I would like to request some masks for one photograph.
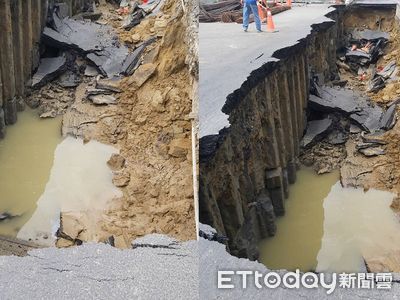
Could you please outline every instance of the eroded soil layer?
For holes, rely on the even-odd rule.
[[[131,247],[130,240],[152,233],[163,233],[182,240],[194,239],[196,234],[195,224],[193,167],[197,160],[191,148],[196,136],[197,125],[195,118],[196,107],[195,94],[197,79],[197,5],[188,1],[152,1],[139,7],[139,12],[149,9],[134,25],[122,26],[131,16],[118,6],[105,1],[96,1],[95,12],[85,12],[71,18],[62,3],[56,11],[49,10],[49,20],[42,34],[42,44],[40,64],[33,77],[31,93],[25,100],[28,105],[36,109],[41,118],[51,118],[62,115],[62,136],[66,139],[83,140],[84,146],[99,142],[115,149],[103,165],[112,175],[112,183],[122,196],[111,196],[100,205],[83,211],[71,208],[61,213],[56,245],[61,247],[75,245],[87,241],[109,242],[118,247]],[[83,185],[95,178],[81,178],[82,174],[76,174],[75,178]]]
[[[193,26],[196,10],[186,2],[166,1],[160,13],[144,18],[140,24],[128,31],[120,28],[120,23],[113,10],[106,7],[100,8],[103,13],[103,19],[112,24],[118,32],[120,41],[129,47],[134,47],[154,36],[155,41],[145,49],[142,59],[142,63],[131,76],[126,77],[117,85],[121,92],[115,95],[116,105],[95,106],[84,99],[84,92],[91,83],[82,83],[78,86],[73,104],[66,112],[63,119],[63,135],[70,134],[88,140],[92,139],[112,145],[120,150],[120,154],[112,157],[108,163],[114,173],[113,184],[122,189],[123,197],[113,200],[107,211],[99,220],[96,230],[100,241],[112,236],[117,247],[129,247],[133,238],[152,233],[163,233],[184,240],[195,238],[194,200],[192,162],[192,101],[195,95],[192,87],[197,79],[197,70],[193,56],[196,51],[192,42],[195,33]],[[62,223],[64,233],[71,244],[81,239],[80,235],[70,236],[66,223]],[[80,218],[82,228],[86,227],[84,218]]]

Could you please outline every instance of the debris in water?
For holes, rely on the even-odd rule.
[[[53,246],[55,241],[55,235],[60,225],[60,213],[62,218],[64,213],[68,213],[72,224],[76,218],[85,230],[79,234],[79,239],[83,234],[86,240],[97,241],[99,221],[109,202],[115,198],[122,196],[122,192],[112,184],[112,172],[106,164],[112,154],[118,153],[117,148],[92,140],[86,143],[81,139],[76,139],[72,137],[66,137],[57,147],[55,151],[54,160],[49,179],[44,190],[37,203],[37,208],[31,218],[19,231],[17,237],[21,239],[28,239],[33,238],[40,244]],[[68,234],[75,235],[77,227],[64,228]],[[65,245],[71,245],[70,241],[64,239]],[[48,238],[44,239],[45,234]]]
[[[7,212],[2,212],[4,213],[0,213],[0,222],[3,221],[17,217],[18,217],[17,215],[13,215]]]

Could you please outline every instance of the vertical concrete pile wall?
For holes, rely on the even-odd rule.
[[[307,122],[307,106],[311,73],[317,73],[327,80],[336,70],[336,49],[343,30],[339,22],[331,22],[315,25],[311,34],[294,46],[280,50],[273,55],[281,61],[269,63],[254,71],[240,89],[229,95],[223,111],[229,115],[230,128],[224,129],[217,135],[203,137],[200,141],[200,222],[211,225],[220,233],[228,238],[227,246],[232,254],[241,257],[246,257],[253,260],[258,258],[258,242],[263,238],[274,235],[276,231],[275,218],[285,214],[285,200],[289,194],[289,185],[295,182],[301,141]],[[336,11],[330,17],[338,20],[340,12]]]
[[[29,80],[32,71],[38,64],[38,48],[41,31],[46,21],[48,0],[0,0],[0,101],[0,138],[4,137],[5,133],[5,125],[9,125],[14,124],[17,120],[17,111],[23,109],[22,99],[26,90],[26,85]]]
[[[71,14],[77,13],[83,9],[87,0],[68,0],[64,1],[44,0],[0,0],[0,138],[4,138],[6,125],[14,124],[17,120],[17,111],[23,110],[24,104],[23,97],[27,90],[32,73],[37,67],[39,63],[39,46],[41,33],[46,23],[48,7],[56,2],[63,2],[67,3]]]

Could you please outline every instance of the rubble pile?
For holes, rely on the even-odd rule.
[[[344,50],[339,50],[337,63],[339,74],[321,86],[316,82],[325,82],[314,77],[310,85],[309,115],[308,120],[309,124],[303,140],[303,146],[299,159],[304,165],[312,166],[319,175],[336,169],[340,169],[340,179],[343,186],[347,187],[372,188],[386,190],[398,194],[400,190],[400,169],[399,140],[400,122],[397,122],[400,109],[400,81],[397,74],[400,61],[399,48],[399,31],[396,25],[391,31],[387,26],[387,32],[381,32],[379,24],[371,24],[363,27],[370,29],[353,30],[348,39],[348,47]],[[400,211],[400,197],[396,197],[391,206],[396,212]],[[332,120],[332,125],[324,126],[328,120]]]
[[[39,66],[32,78],[32,88],[39,91],[27,99],[27,103],[34,108],[39,107],[39,116],[45,118],[63,114],[73,101],[76,87],[82,82],[88,83],[88,88],[85,94],[87,100],[96,105],[105,105],[116,104],[117,98],[115,94],[122,92],[106,85],[99,88],[100,78],[107,79],[114,82],[115,87],[123,77],[132,75],[141,64],[147,47],[156,41],[158,37],[152,37],[134,46],[128,47],[120,42],[115,29],[99,20],[102,14],[94,5],[91,12],[85,12],[73,17],[68,17],[66,5],[60,3],[54,5],[51,17],[43,31],[41,40],[45,50]],[[155,0],[143,6],[154,5]],[[147,15],[147,10],[143,16]]]
[[[313,80],[310,88],[311,92],[309,101],[310,117],[305,134],[302,140],[301,145],[303,149],[300,158],[303,164],[314,167],[318,174],[329,172],[336,168],[340,168],[341,164],[347,155],[345,144],[350,141],[355,143],[355,151],[367,157],[379,156],[385,154],[384,146],[386,143],[382,141],[382,136],[386,131],[391,129],[395,126],[397,119],[396,111],[398,103],[396,101],[385,110],[360,93],[345,87],[338,87],[320,86]]]
[[[395,80],[398,70],[396,61],[390,61],[384,66],[377,66],[378,59],[384,55],[384,50],[389,41],[390,35],[386,32],[375,30],[364,29],[362,30],[356,29],[349,34],[348,41],[348,46],[343,53],[340,54],[338,62],[337,61],[338,66],[357,75],[360,81],[365,81],[369,79],[367,92],[373,92],[375,93],[385,87],[386,83]]]
[[[96,7],[96,12],[102,15],[96,20],[60,16],[56,10],[55,22],[49,22],[43,36],[43,58],[65,56],[67,61],[65,69],[49,82],[45,79],[42,86],[33,91],[30,102],[38,106],[42,116],[52,116],[62,114],[62,135],[82,138],[86,142],[93,140],[119,148],[121,164],[111,157],[109,164],[113,174],[112,183],[122,191],[122,197],[111,200],[105,211],[93,218],[88,211],[73,211],[61,215],[61,226],[57,245],[62,247],[87,241],[87,237],[95,237],[96,241],[109,241],[117,247],[124,248],[132,238],[155,232],[168,234],[181,239],[194,238],[195,230],[193,199],[191,138],[192,122],[191,112],[196,68],[189,68],[190,61],[197,61],[197,57],[191,57],[194,46],[193,29],[197,15],[193,3],[185,1],[140,1],[138,7],[146,10],[146,16],[134,27],[124,28],[123,24],[132,14],[134,1],[120,1],[107,3],[103,0]],[[86,234],[78,234],[83,229]]]

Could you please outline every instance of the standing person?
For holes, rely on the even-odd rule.
[[[261,24],[258,12],[257,1],[258,0],[240,0],[243,7],[243,28],[245,32],[247,32],[249,24],[249,18],[251,13],[253,14],[255,23],[256,24],[256,28],[258,32],[262,32],[261,28]]]

